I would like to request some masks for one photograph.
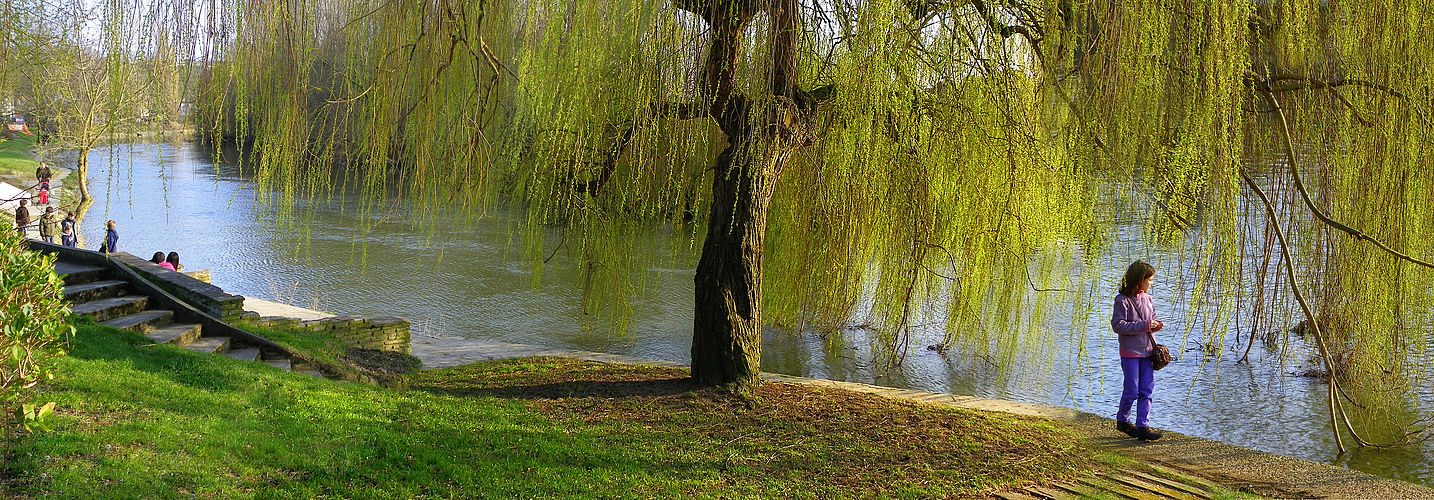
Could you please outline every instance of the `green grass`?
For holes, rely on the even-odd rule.
[[[29,151],[35,147],[35,139],[31,136],[19,135],[17,139],[9,140],[0,140],[0,175],[19,175],[24,179],[26,174],[33,174],[39,163],[30,156]]]
[[[285,347],[302,352],[316,359],[327,363],[338,364],[338,360],[344,357],[347,347],[335,337],[326,333],[305,331],[301,329],[287,329],[270,327],[253,323],[240,323],[242,329],[249,332],[267,339]]]
[[[62,361],[58,379],[37,394],[37,400],[58,402],[59,428],[47,434],[14,436],[0,463],[0,496],[82,498],[282,498],[323,496],[345,498],[470,497],[882,497],[905,498],[968,496],[1017,484],[1087,475],[1099,463],[1078,438],[1034,421],[918,405],[849,392],[766,383],[750,397],[692,387],[684,371],[545,358],[502,361],[420,373],[411,390],[400,392],[297,375],[265,366],[148,343],[140,336],[80,323],[70,356]]]

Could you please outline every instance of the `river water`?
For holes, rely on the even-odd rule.
[[[98,200],[81,225],[87,248],[99,245],[105,219],[116,220],[121,236],[120,250],[145,258],[157,251],[178,251],[188,269],[210,269],[214,283],[229,292],[340,314],[399,316],[412,321],[415,334],[488,340],[614,353],[648,359],[687,362],[689,357],[695,253],[654,257],[637,296],[629,333],[614,336],[604,323],[583,314],[582,279],[559,264],[535,279],[533,262],[517,257],[518,237],[498,215],[470,223],[426,224],[408,221],[400,206],[392,219],[366,230],[355,214],[353,199],[304,206],[313,213],[312,222],[290,230],[275,222],[274,205],[258,203],[256,188],[235,165],[215,161],[212,152],[190,144],[136,144],[91,153],[91,190]],[[1283,354],[1256,342],[1250,364],[1234,363],[1244,346],[1234,333],[1227,336],[1224,361],[1200,362],[1199,333],[1189,326],[1180,284],[1159,273],[1152,294],[1162,319],[1173,326],[1161,335],[1180,360],[1157,374],[1152,426],[1274,453],[1345,466],[1385,476],[1434,486],[1434,445],[1416,445],[1388,450],[1358,449],[1339,458],[1329,430],[1325,385],[1312,378],[1291,376],[1300,355]],[[1019,349],[1015,359],[994,361],[979,347],[957,345],[943,353],[923,347],[941,341],[940,328],[919,331],[901,366],[887,371],[869,348],[874,331],[853,328],[833,337],[768,328],[764,336],[762,369],[773,372],[1068,407],[1113,416],[1122,383],[1106,303],[1053,316],[1038,331],[1054,339],[1047,348]],[[1180,265],[1176,256],[1157,252],[1143,254],[1134,234],[1117,234],[1101,262],[1101,282],[1114,283],[1128,261],[1142,257],[1163,270]],[[1434,393],[1425,380],[1409,410],[1434,415]],[[650,233],[644,248],[669,248],[670,230]],[[1084,325],[1090,338],[1068,333]],[[543,244],[552,247],[560,237],[552,233]]]

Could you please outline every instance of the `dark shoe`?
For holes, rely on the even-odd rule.
[[[1143,441],[1155,441],[1161,439],[1163,435],[1161,433],[1154,431],[1148,427],[1137,427],[1131,436]]]
[[[1138,437],[1135,433],[1135,426],[1128,422],[1119,422],[1119,420],[1116,424],[1116,430],[1125,434],[1133,438]]]

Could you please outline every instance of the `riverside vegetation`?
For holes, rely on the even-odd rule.
[[[23,496],[163,498],[189,495],[262,498],[327,495],[350,498],[583,495],[602,496],[858,496],[927,497],[968,496],[1019,485],[1087,475],[1121,459],[1096,453],[1073,434],[1038,420],[919,405],[850,392],[765,383],[748,396],[696,385],[685,370],[540,358],[499,361],[417,373],[408,392],[331,381],[151,343],[141,336],[79,320],[69,356],[59,360],[57,380],[40,388],[38,397],[58,402],[57,426],[51,433],[8,434],[0,474],[0,495]]]
[[[52,423],[49,417],[53,410],[53,402],[38,404],[31,399],[30,389],[53,378],[57,359],[63,355],[64,343],[73,329],[65,321],[66,306],[62,300],[62,281],[54,273],[54,257],[28,251],[9,220],[0,220],[0,432],[8,432],[12,426],[29,431],[47,429]]]

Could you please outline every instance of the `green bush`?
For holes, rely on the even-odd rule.
[[[44,429],[47,424],[46,417],[53,409],[53,404],[37,405],[25,404],[26,391],[40,382],[51,379],[56,359],[63,355],[66,340],[75,330],[65,321],[66,307],[63,301],[63,283],[54,272],[54,257],[28,251],[21,238],[6,230],[0,237],[0,408],[4,415],[16,415],[15,423],[29,430]]]

